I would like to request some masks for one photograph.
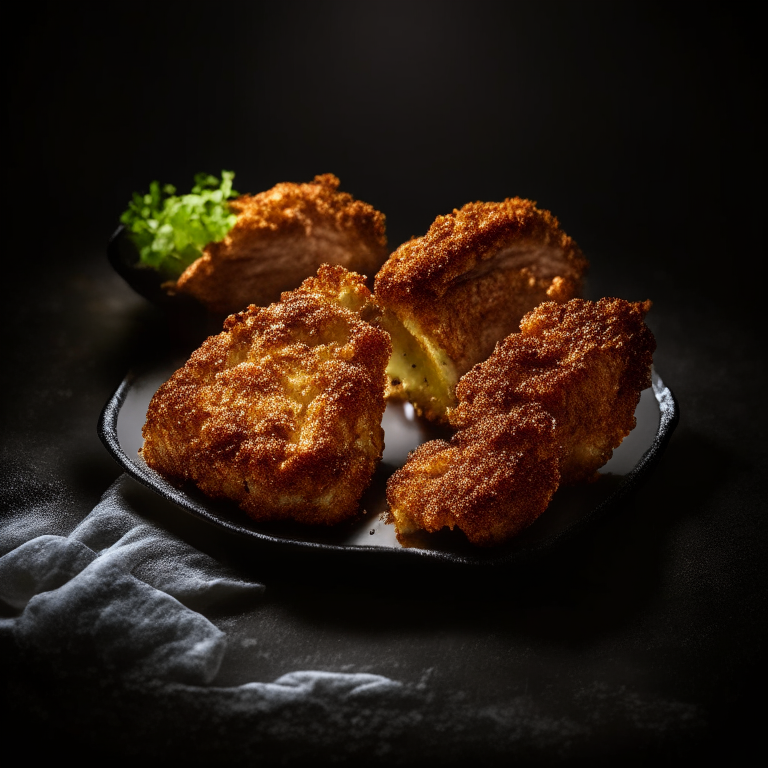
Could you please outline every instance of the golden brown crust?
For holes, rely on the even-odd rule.
[[[321,263],[336,264],[366,275],[373,275],[386,258],[387,250],[384,215],[368,204],[338,190],[339,178],[325,173],[307,184],[281,183],[269,190],[256,195],[240,197],[229,204],[237,216],[237,223],[223,240],[206,246],[202,256],[186,269],[176,283],[175,290],[193,296],[214,312],[236,312],[250,304],[265,305],[279,299],[281,292],[295,288],[305,278],[315,273]]]
[[[555,418],[559,440],[563,447],[562,482],[571,483],[594,478],[597,469],[609,460],[613,451],[635,426],[634,413],[642,390],[651,384],[650,370],[656,341],[643,320],[651,302],[631,303],[621,299],[607,298],[594,302],[574,299],[563,305],[545,302],[523,318],[520,333],[510,335],[500,343],[487,361],[475,367],[461,379],[456,389],[459,405],[449,413],[451,425],[462,430],[494,413],[506,413],[522,403],[537,402]]]
[[[579,292],[587,263],[576,243],[562,231],[556,218],[548,211],[537,209],[533,201],[511,198],[499,203],[470,203],[448,215],[438,217],[424,237],[414,239],[400,246],[390,257],[376,276],[375,293],[382,305],[401,317],[414,317],[423,332],[433,338],[452,358],[459,376],[490,354],[496,341],[517,330],[521,318],[527,311],[548,298],[559,301],[567,300]]]
[[[435,532],[445,527],[459,527],[473,544],[488,545],[502,543],[519,532],[543,512],[561,481],[567,483],[591,479],[635,425],[634,413],[642,389],[648,387],[655,339],[643,321],[651,302],[630,303],[620,299],[602,299],[596,303],[574,299],[563,305],[546,301],[523,318],[520,333],[511,335],[498,344],[492,356],[463,376],[455,390],[460,404],[449,412],[450,424],[459,430],[449,442],[435,441],[420,446],[390,479],[387,490],[390,513],[402,543],[408,544],[419,530]]]
[[[294,291],[284,292],[281,297],[285,301],[302,294],[312,294],[357,313],[362,320],[378,326],[381,314],[381,310],[375,298],[365,284],[366,278],[341,266],[324,264],[319,269],[316,275],[308,278]]]
[[[424,444],[411,454],[406,465],[393,474],[387,485],[387,498],[401,543],[408,544],[410,536],[419,529],[434,533],[445,527],[459,527],[473,544],[484,546],[500,544],[530,525],[546,508],[559,483],[559,453],[553,418],[534,403],[514,408],[508,413],[494,414],[459,432],[448,442],[436,440]]]
[[[268,308],[251,307],[226,319],[223,333],[209,338],[154,396],[148,409],[142,454],[148,465],[175,483],[194,482],[208,496],[232,498],[255,520],[293,520],[315,524],[331,524],[353,517],[383,451],[384,371],[392,348],[388,336],[361,319],[358,312],[343,306],[343,295],[356,296],[362,309],[370,295],[362,277],[337,267],[322,267],[318,275]]]

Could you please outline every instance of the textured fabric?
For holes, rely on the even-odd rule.
[[[99,670],[103,674],[126,680],[206,686],[215,680],[226,646],[226,635],[198,611],[233,597],[257,597],[265,590],[262,584],[243,581],[218,562],[144,518],[131,504],[125,490],[131,481],[124,475],[107,491],[98,505],[68,536],[41,534],[11,549],[0,560],[0,600],[19,615],[0,619],[0,634],[28,656]],[[400,685],[385,678],[368,674],[353,675],[303,671],[287,674],[274,683],[252,683],[231,691],[252,705],[268,703],[277,707],[303,699],[344,695],[364,696]],[[0,533],[0,546],[7,551],[25,533],[34,534],[34,525],[9,526]],[[36,517],[41,528],[50,527],[44,515]],[[220,698],[226,689],[211,689],[211,695]]]
[[[75,738],[79,750],[99,751],[107,733],[111,752],[127,760],[145,760],[147,743],[152,745],[154,762],[239,765],[302,764],[321,758],[347,764],[409,765],[413,749],[441,764],[463,764],[478,754],[505,763],[509,754],[579,754],[597,729],[625,733],[652,732],[660,740],[679,730],[699,727],[695,707],[596,686],[579,692],[590,719],[574,717],[574,712],[516,691],[502,701],[482,701],[484,694],[439,685],[428,668],[420,680],[397,681],[379,674],[308,670],[291,671],[272,681],[223,686],[216,681],[228,643],[239,644],[208,619],[235,597],[235,611],[257,612],[264,586],[247,580],[168,531],[155,514],[144,513],[152,498],[136,493],[138,486],[125,476],[117,480],[93,511],[67,532],[51,507],[32,509],[28,515],[19,513],[0,532],[0,598],[6,618],[0,618],[0,672],[23,729],[29,718],[23,713],[41,711],[47,728],[55,727],[58,739],[40,739],[40,728],[26,739],[31,749],[57,753]],[[342,668],[346,660],[343,649],[333,663]]]

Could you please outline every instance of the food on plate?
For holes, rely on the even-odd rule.
[[[195,185],[189,194],[177,196],[175,187],[152,182],[149,194],[135,194],[121,220],[138,251],[140,279],[131,261],[127,269],[118,258],[115,267],[141,294],[166,301],[170,297],[189,296],[216,314],[240,311],[251,303],[262,305],[279,300],[281,292],[298,287],[302,280],[314,274],[322,263],[341,265],[350,270],[373,276],[388,254],[383,213],[339,190],[339,179],[331,174],[316,176],[314,181],[305,184],[281,183],[261,194],[239,196],[232,188],[234,173],[223,170],[221,180],[206,174],[195,175]],[[148,291],[145,269],[157,274],[157,285]]]
[[[222,172],[222,180],[199,174],[191,194],[177,197],[173,188],[153,183],[147,196],[136,196],[122,219],[139,250],[141,263],[161,273],[167,292],[191,296],[213,312],[235,312],[154,395],[148,410],[141,453],[147,464],[174,484],[193,483],[209,497],[232,499],[254,520],[333,524],[353,518],[384,450],[382,420],[386,399],[409,399],[419,415],[457,430],[450,440],[433,440],[418,447],[387,482],[388,513],[402,544],[411,546],[423,532],[459,528],[474,545],[499,545],[531,524],[547,507],[560,484],[591,480],[632,428],[640,391],[649,385],[655,340],[643,321],[651,303],[606,298],[594,303],[578,299],[587,262],[576,244],[560,228],[557,219],[528,200],[513,197],[498,203],[471,203],[435,220],[427,233],[402,245],[386,260],[384,215],[339,190],[339,179],[327,173],[306,184],[283,183],[257,195],[236,196],[231,172]],[[376,275],[373,295],[363,274]]]
[[[139,264],[144,267],[154,269],[167,281],[172,281],[179,277],[186,268],[203,255],[203,249],[208,243],[223,239],[238,219],[226,202],[239,194],[232,189],[234,173],[223,170],[221,181],[209,174],[197,174],[191,193],[177,197],[175,188],[171,185],[160,186],[159,182],[153,181],[147,194],[134,194],[120,220],[127,230],[139,253]]]
[[[450,425],[458,430],[449,443],[437,440],[422,445],[390,479],[387,490],[390,514],[402,542],[420,528],[433,533],[443,527],[459,527],[473,544],[499,544],[526,527],[544,511],[558,484],[592,480],[635,424],[634,414],[642,389],[649,386],[655,339],[643,321],[651,303],[606,299],[595,302],[574,299],[564,304],[545,302],[524,317],[519,330],[499,343],[491,357],[464,375],[456,388],[458,406],[449,412]]]
[[[253,306],[226,319],[223,332],[209,338],[155,394],[148,409],[141,453],[147,464],[173,483],[194,482],[207,496],[230,498],[257,521],[294,520],[311,524],[335,524],[358,514],[358,502],[382,456],[385,371],[391,350],[390,337],[363,318],[375,318],[376,309],[363,277],[338,266],[323,266],[297,289],[283,294],[280,302],[261,308]]]
[[[486,546],[502,543],[529,525],[545,510],[558,486],[560,457],[553,418],[535,403],[514,407],[507,413],[494,414],[455,434],[450,441],[434,440],[423,444],[411,454],[406,464],[389,478],[387,489],[390,516],[396,527],[398,540],[408,547],[412,535],[421,530],[431,532],[458,527],[472,544]]]
[[[239,311],[251,303],[265,305],[279,299],[281,292],[297,287],[303,279],[315,273],[322,263],[335,264],[365,275],[373,275],[387,257],[387,246],[384,215],[371,206],[339,190],[339,178],[326,173],[307,183],[281,183],[269,190],[255,195],[245,195],[230,202],[228,207],[237,216],[234,225],[221,240],[207,244],[200,258],[189,265],[173,286],[174,291],[192,296],[213,312],[226,313]]]
[[[603,298],[596,302],[574,299],[562,305],[551,302],[543,303],[523,318],[519,332],[504,339],[489,358],[466,374],[457,386],[458,405],[449,415],[453,428],[465,429],[492,414],[509,412],[511,408],[524,403],[538,403],[555,418],[558,440],[564,451],[561,466],[561,482],[568,484],[595,478],[597,469],[609,460],[613,451],[635,426],[635,412],[642,390],[651,385],[651,366],[656,344],[652,333],[643,320],[651,305],[649,301],[633,303],[618,298]]]
[[[388,367],[389,397],[409,398],[418,413],[432,420],[445,420],[447,409],[456,403],[454,391],[458,379],[474,365],[488,358],[497,342],[516,330],[524,314],[545,300],[564,302],[579,294],[587,262],[575,242],[562,231],[556,218],[527,199],[511,198],[499,203],[470,203],[448,215],[438,217],[425,235],[402,244],[388,259],[375,278],[375,295],[384,309],[384,326],[391,334],[395,351]]]

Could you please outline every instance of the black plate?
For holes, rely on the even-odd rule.
[[[147,466],[137,453],[142,443],[141,430],[150,399],[158,387],[184,362],[128,374],[104,407],[98,426],[99,436],[111,454],[130,476],[198,518],[255,542],[266,543],[282,549],[324,552],[337,558],[348,556],[387,559],[402,563],[404,559],[420,558],[466,565],[495,565],[531,562],[616,507],[641,485],[663,452],[678,421],[680,412],[673,394],[654,370],[651,387],[643,392],[636,412],[637,426],[601,470],[601,479],[595,483],[558,490],[547,510],[529,528],[502,547],[487,549],[473,548],[458,531],[424,535],[420,548],[403,548],[395,538],[393,526],[385,524],[380,517],[385,510],[385,483],[390,474],[404,463],[408,450],[438,434],[435,429],[418,422],[409,405],[388,406],[384,419],[386,445],[383,460],[360,504],[366,511],[358,521],[330,528],[254,522],[232,503],[211,500],[192,487],[176,488]]]

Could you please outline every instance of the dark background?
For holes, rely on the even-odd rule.
[[[451,2],[132,3],[113,10],[44,2],[23,9],[6,31],[6,183],[2,371],[2,504],[9,513],[33,498],[58,507],[75,524],[120,472],[94,434],[100,409],[130,364],[167,343],[165,320],[112,273],[104,258],[105,244],[130,196],[156,178],[186,191],[196,171],[235,170],[238,190],[256,193],[280,181],[305,181],[324,171],[339,175],[342,188],[386,213],[390,246],[425,232],[435,216],[471,201],[525,196],[554,212],[591,261],[588,295],[654,300],[648,321],[659,343],[654,363],[679,400],[683,417],[661,466],[640,494],[614,518],[525,583],[524,599],[513,580],[492,587],[480,621],[476,584],[469,595],[411,596],[398,602],[378,579],[365,594],[399,618],[385,648],[370,614],[364,638],[342,614],[361,596],[349,587],[306,595],[276,574],[266,583],[277,604],[275,622],[288,668],[306,644],[305,627],[321,621],[316,605],[327,606],[328,636],[345,645],[351,667],[387,673],[387,654],[412,654],[414,670],[439,647],[447,667],[461,668],[469,646],[489,655],[488,661],[437,677],[436,685],[473,687],[503,677],[502,663],[482,640],[490,635],[536,668],[544,708],[572,702],[578,686],[605,684],[613,690],[644,691],[694,707],[700,727],[660,736],[658,730],[623,740],[621,727],[608,724],[578,753],[591,759],[617,754],[624,760],[690,759],[718,750],[729,762],[746,753],[758,726],[751,698],[762,688],[759,660],[765,648],[764,511],[764,326],[759,301],[764,291],[764,86],[757,20],[742,7],[719,3]],[[61,714],[33,684],[12,687],[25,721],[78,733],[86,716]],[[126,746],[130,723],[74,741],[93,752],[122,737]],[[526,758],[542,763],[571,756],[559,746],[535,748]],[[315,667],[334,668],[322,648],[313,651]],[[435,624],[442,640],[412,644]],[[278,665],[257,670],[265,681],[289,669]]]

